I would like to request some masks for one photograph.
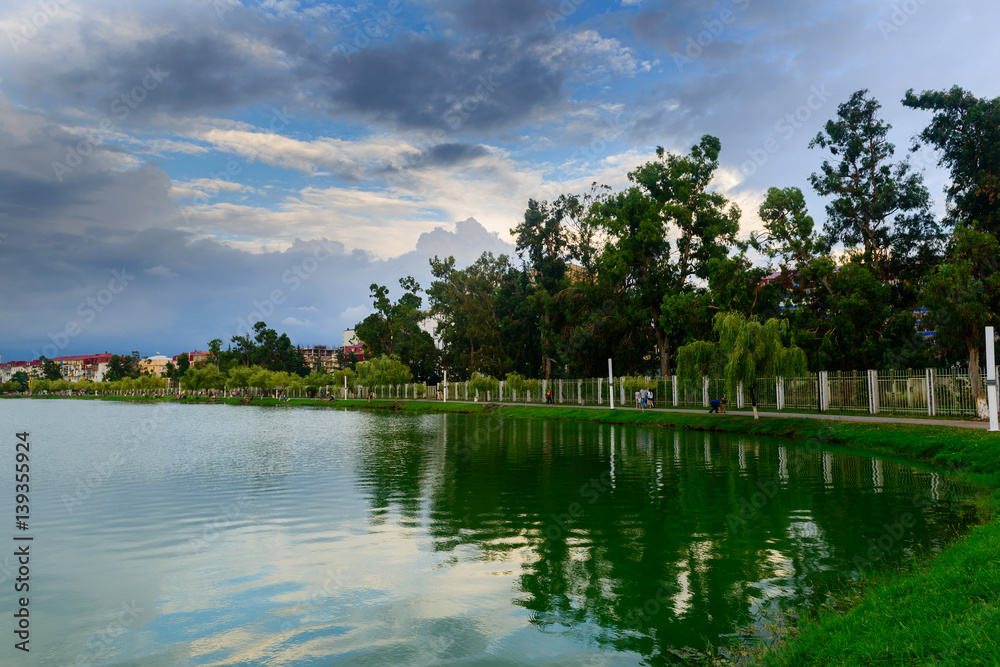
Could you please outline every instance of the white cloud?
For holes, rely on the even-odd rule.
[[[158,265],[151,268],[145,270],[145,272],[151,275],[162,277],[166,277],[171,278],[178,277],[178,274],[177,274],[168,268],[162,265]]]
[[[339,316],[342,321],[352,326],[357,323],[360,322],[370,314],[373,313],[367,305],[360,305],[347,308],[341,312]]]

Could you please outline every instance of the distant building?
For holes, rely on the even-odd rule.
[[[315,370],[317,366],[323,370],[329,372],[337,368],[337,363],[334,348],[323,345],[315,345],[311,347],[300,348],[303,354],[304,361],[311,370]]]
[[[145,358],[139,361],[140,372],[144,374],[153,375],[159,377],[163,377],[166,373],[166,364],[171,362],[171,358],[163,355],[156,355]]]
[[[108,363],[114,355],[107,352],[98,354],[61,356],[51,359],[58,364],[63,378],[71,382],[86,381],[102,381],[103,373],[100,366]]]
[[[207,362],[211,355],[211,353],[207,351],[196,351],[187,352],[189,363],[193,365],[199,362]],[[179,354],[172,357],[172,363],[176,366],[181,355]]]

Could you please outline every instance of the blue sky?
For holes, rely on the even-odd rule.
[[[234,334],[257,314],[301,345],[340,344],[341,332],[367,315],[371,282],[396,286],[398,278],[413,274],[426,287],[429,257],[453,255],[464,265],[484,251],[511,252],[509,230],[521,217],[528,201],[587,191],[592,181],[622,188],[627,171],[653,158],[656,145],[684,152],[704,134],[718,135],[723,148],[715,187],[741,206],[744,236],[759,226],[756,209],[769,186],[797,186],[807,192],[812,215],[822,224],[824,202],[809,192],[808,177],[826,157],[807,143],[853,92],[866,87],[881,102],[900,158],[929,117],[900,106],[904,91],[963,86],[982,98],[1000,96],[995,70],[1000,48],[992,32],[1000,11],[988,2],[723,0],[719,2],[546,0],[311,3],[286,1],[184,0],[151,3],[57,0],[13,0],[0,7],[0,256],[5,278],[0,286],[0,356],[4,360],[104,351],[176,354]],[[938,212],[943,211],[945,179],[932,152],[920,151],[910,158],[923,169]]]

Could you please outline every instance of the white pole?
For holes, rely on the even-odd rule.
[[[344,380],[344,400],[348,399],[347,398],[347,377],[345,373]]]
[[[614,410],[613,395],[613,376],[612,359],[610,358],[608,359],[609,381],[609,399],[610,409]]]
[[[988,326],[985,332],[987,372],[987,394],[990,426],[989,431],[993,432],[1000,431],[1000,426],[998,426],[998,402],[994,334],[994,327]]]
[[[444,374],[444,385],[443,398],[443,402],[447,402],[447,372],[445,369]]]

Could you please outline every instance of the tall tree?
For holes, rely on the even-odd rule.
[[[827,207],[828,220],[825,227],[830,244],[841,242],[848,246],[861,245],[863,261],[872,265],[880,280],[887,281],[897,271],[913,266],[914,257],[942,243],[944,238],[938,223],[930,212],[930,199],[921,173],[912,171],[908,160],[892,163],[896,147],[886,138],[891,126],[879,117],[880,103],[861,89],[838,107],[837,119],[828,121],[823,129],[809,144],[810,148],[828,149],[832,160],[824,160],[820,172],[810,175],[810,182],[820,195],[834,197]]]
[[[657,160],[644,164],[627,175],[635,187],[596,202],[592,210],[613,239],[602,256],[601,271],[625,278],[630,298],[648,312],[655,339],[660,375],[669,376],[672,350],[677,334],[671,331],[671,323],[663,319],[664,299],[683,293],[693,278],[707,279],[709,261],[727,256],[739,228],[740,210],[720,193],[709,191],[717,167],[721,144],[716,137],[707,135],[685,155],[669,154],[661,146],[656,150]]]
[[[389,298],[387,288],[376,284],[370,286],[375,311],[355,327],[356,334],[365,346],[366,359],[387,355],[396,355],[413,371],[419,381],[427,381],[437,377],[438,355],[432,336],[419,326],[427,316],[421,309],[420,286],[414,278],[406,277],[398,281],[404,292],[394,304]]]
[[[904,106],[935,112],[931,122],[920,134],[917,142],[932,146],[941,152],[939,164],[950,169],[951,181],[946,191],[949,199],[948,220],[954,224],[962,223],[969,227],[1000,237],[1000,121],[1000,98],[989,99],[976,97],[957,86],[946,91],[925,91],[917,95],[910,89],[903,99]]]
[[[553,327],[558,307],[557,298],[565,286],[567,237],[564,219],[579,210],[580,204],[577,198],[563,195],[553,204],[529,200],[522,222],[510,231],[516,240],[516,250],[529,262],[534,289],[531,303],[540,315],[541,324],[540,329],[541,364],[543,377],[550,380],[553,374],[553,356],[556,352],[553,340]]]
[[[955,230],[953,244],[947,260],[931,275],[922,294],[924,302],[928,308],[930,324],[935,328],[937,343],[945,351],[956,348],[963,349],[968,357],[970,386],[979,417],[986,420],[989,416],[986,398],[980,376],[980,350],[984,341],[984,327],[997,322],[995,305],[1000,299],[1000,244],[994,235],[959,224]]]

